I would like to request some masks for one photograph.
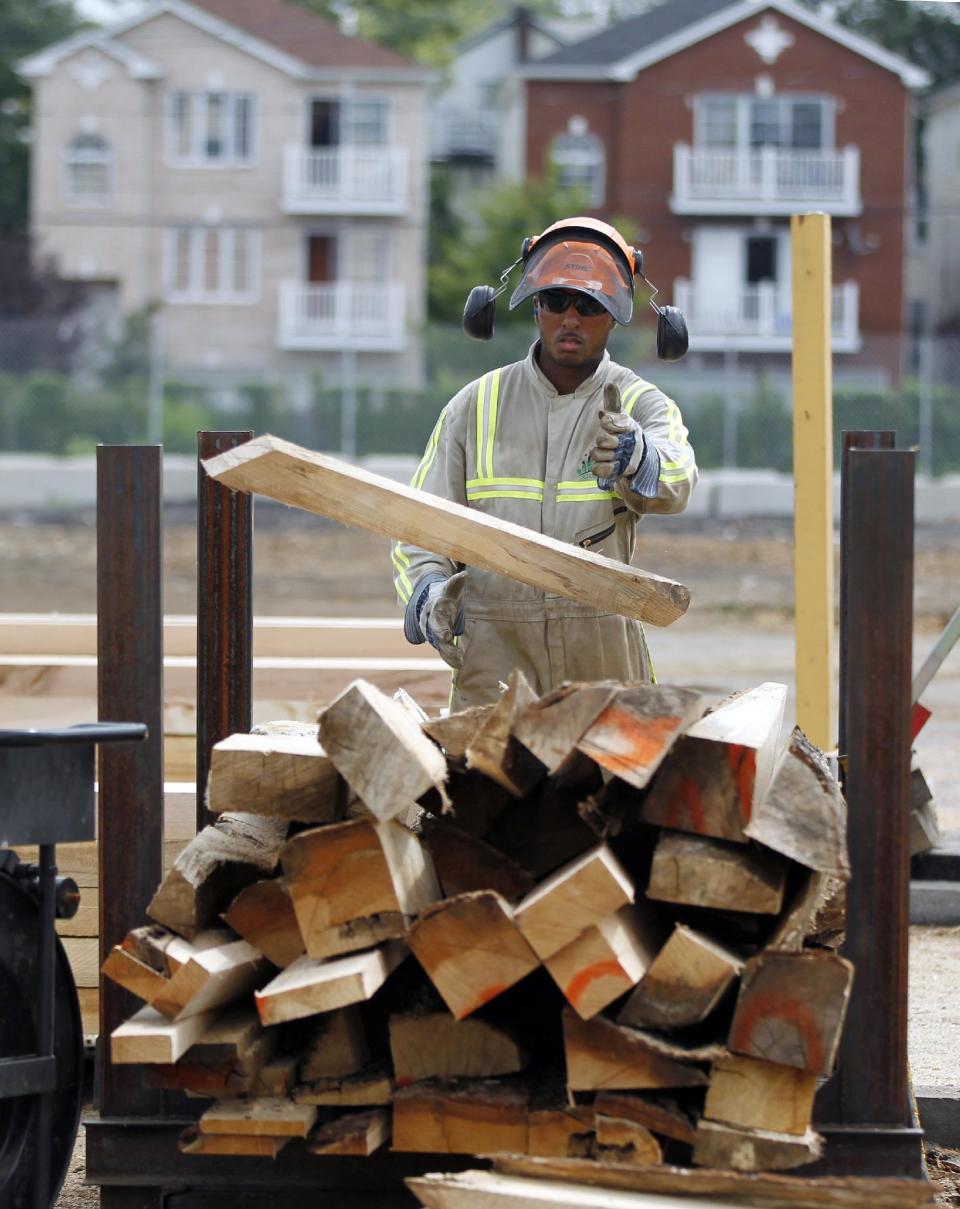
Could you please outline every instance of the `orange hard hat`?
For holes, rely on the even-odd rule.
[[[522,275],[508,303],[511,310],[532,295],[549,288],[564,288],[581,292],[598,300],[619,324],[628,324],[632,318],[635,274],[640,272],[640,256],[623,238],[615,228],[599,220],[583,216],[577,216],[554,223],[539,235],[525,240],[521,254],[523,265]]]

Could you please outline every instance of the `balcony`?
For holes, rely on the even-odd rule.
[[[285,350],[383,352],[401,352],[406,346],[405,290],[402,284],[369,285],[344,282],[315,285],[294,281],[280,282],[277,339],[278,346]]]
[[[792,346],[792,321],[788,297],[785,303],[782,293],[772,281],[742,286],[722,296],[715,291],[706,297],[688,279],[677,279],[674,284],[674,302],[684,313],[689,327],[691,351],[712,351],[789,352]],[[859,287],[856,281],[846,281],[832,288],[832,348],[834,352],[858,352],[861,344],[858,322]]]
[[[435,113],[431,131],[431,156],[434,160],[463,162],[480,164],[492,164],[497,155],[500,123],[496,114],[458,107],[451,107]]]
[[[862,212],[859,171],[859,148],[850,146],[838,151],[798,151],[769,147],[722,150],[692,148],[684,143],[674,145],[674,187],[670,202],[671,209],[678,214],[739,215],[789,215],[800,209],[815,209],[839,216],[853,216]]]
[[[349,146],[315,149],[298,146],[287,146],[284,155],[283,207],[286,213],[317,215],[403,215],[408,209],[408,153],[402,147],[358,148]]]

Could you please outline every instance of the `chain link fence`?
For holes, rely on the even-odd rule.
[[[0,320],[0,452],[90,453],[98,442],[119,443],[161,439],[169,452],[194,453],[197,430],[243,428],[272,432],[313,448],[355,456],[385,453],[419,455],[443,405],[462,385],[494,366],[525,356],[532,336],[528,328],[504,325],[489,344],[467,340],[458,327],[431,327],[425,334],[425,385],[419,389],[400,389],[379,378],[376,356],[356,355],[354,377],[348,381],[316,372],[200,375],[163,371],[151,360],[149,339],[123,341],[94,369],[72,374],[44,365],[43,348],[55,349],[64,335],[57,327]],[[658,363],[652,349],[652,324],[615,332],[610,346],[612,356],[656,384],[678,402],[702,468],[758,468],[789,471],[792,464],[791,376],[789,355],[696,354],[676,364]],[[906,360],[909,371],[895,381],[890,373],[839,354],[834,357],[834,417],[836,433],[851,428],[892,428],[901,446],[917,446],[919,471],[931,477],[960,473],[960,337],[927,337],[912,342]]]

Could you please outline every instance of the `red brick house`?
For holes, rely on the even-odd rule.
[[[912,186],[912,92],[929,84],[927,72],[793,0],[669,0],[525,68],[527,173],[540,176],[551,159],[565,176],[589,184],[597,216],[625,216],[637,224],[650,276],[660,288],[660,299],[683,307],[691,329],[691,349],[705,365],[728,350],[784,366],[791,343],[789,215],[799,211],[825,211],[833,216],[834,347],[837,365],[880,368],[895,379],[903,358],[905,241]]]

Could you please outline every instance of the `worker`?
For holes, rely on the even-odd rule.
[[[615,228],[592,219],[577,217],[560,221],[523,246],[521,276],[509,302],[512,310],[531,297],[538,336],[525,359],[488,372],[459,391],[441,411],[411,485],[429,493],[625,563],[634,554],[636,522],[648,513],[678,513],[686,506],[699,473],[679,410],[657,387],[611,359],[606,345],[616,325],[631,322],[638,256]],[[518,667],[539,695],[567,680],[654,680],[653,671],[641,623],[606,609],[601,598],[593,607],[525,585],[501,575],[462,565],[406,542],[393,545],[395,584],[404,610],[404,635],[413,645],[428,641],[454,670],[451,710],[495,701],[513,669]]]

